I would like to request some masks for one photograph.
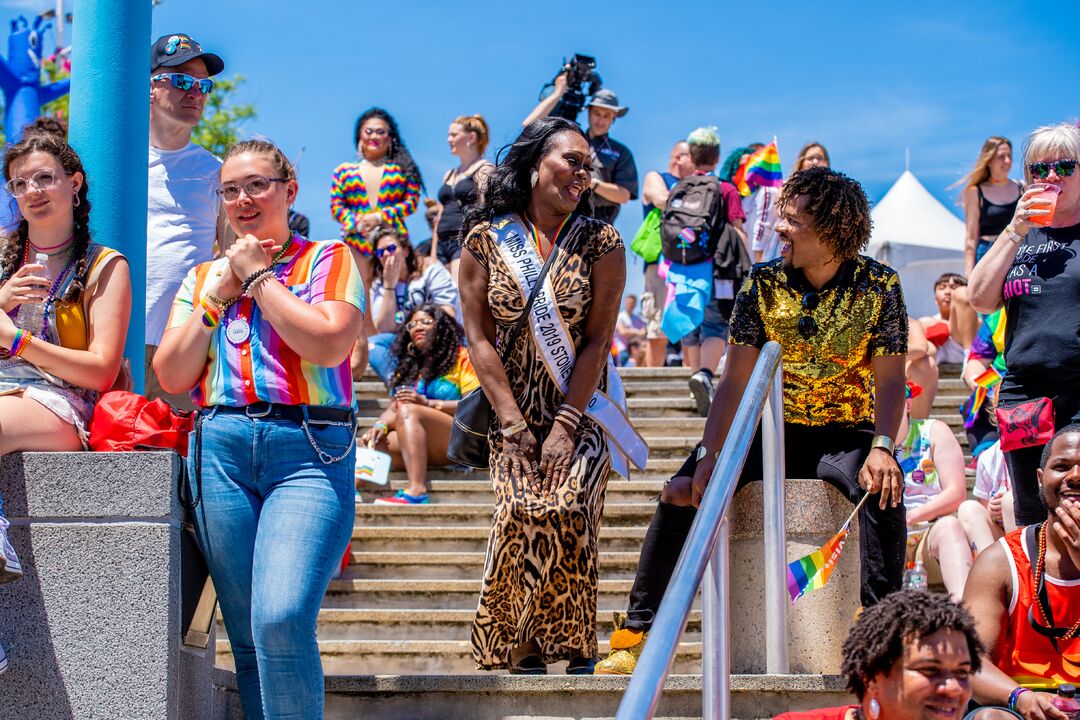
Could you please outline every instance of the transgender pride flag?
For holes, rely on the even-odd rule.
[[[740,166],[732,180],[742,196],[746,197],[757,187],[780,187],[783,181],[776,140],[761,148],[750,156],[745,163]]]

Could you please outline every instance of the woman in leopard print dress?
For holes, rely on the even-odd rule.
[[[591,673],[597,649],[595,624],[598,577],[598,535],[610,462],[604,431],[588,417],[576,418],[598,387],[606,389],[606,365],[625,279],[625,257],[621,239],[611,225],[573,213],[591,187],[591,152],[585,135],[576,124],[552,117],[528,125],[490,176],[484,201],[469,210],[460,272],[463,313],[472,362],[493,408],[490,473],[496,500],[479,605],[472,632],[473,655],[480,669],[510,668],[512,673],[543,674],[548,663],[569,659],[568,673]],[[497,241],[495,230],[510,221],[529,234],[542,259],[556,253],[548,274],[559,315],[577,354],[565,395],[550,375],[527,323],[513,347],[504,347],[528,300]],[[565,403],[571,410],[555,415]]]

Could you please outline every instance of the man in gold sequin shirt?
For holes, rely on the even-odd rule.
[[[858,182],[822,166],[795,173],[785,184],[779,198],[781,258],[754,266],[737,297],[731,321],[727,362],[710,411],[702,441],[665,488],[645,539],[624,627],[612,636],[612,654],[597,666],[597,673],[631,673],[689,530],[761,348],[770,340],[782,346],[785,429],[786,478],[822,478],[856,504],[867,492],[875,495],[859,511],[862,604],[872,605],[901,585],[906,532],[902,473],[891,451],[904,409],[904,363],[907,350],[907,314],[898,276],[889,268],[859,254],[870,238],[870,207]],[[739,485],[762,478],[760,432],[748,455]]]

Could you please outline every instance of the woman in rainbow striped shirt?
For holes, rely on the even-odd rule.
[[[352,249],[366,285],[370,286],[373,270],[372,260],[374,248],[370,238],[370,232],[380,225],[389,225],[407,237],[405,218],[416,210],[423,184],[420,172],[401,138],[396,122],[387,111],[376,107],[365,111],[356,122],[354,135],[359,161],[341,163],[333,172],[330,196],[331,213],[342,226],[341,239]],[[371,188],[378,189],[373,195]]]
[[[153,365],[163,388],[171,392],[189,391],[200,411],[188,454],[196,531],[218,594],[235,662],[238,687],[246,718],[323,718],[323,677],[315,630],[320,603],[351,534],[354,512],[355,417],[349,355],[361,326],[365,301],[360,274],[346,245],[338,242],[311,242],[289,231],[286,214],[298,191],[293,167],[277,147],[266,141],[247,141],[234,146],[226,155],[220,172],[223,206],[237,237],[222,259],[199,265],[189,273],[175,299],[170,320]]]

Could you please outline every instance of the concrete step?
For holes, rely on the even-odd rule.
[[[489,478],[485,477],[481,480],[432,480],[428,482],[430,498],[438,502],[493,502],[494,497]],[[653,476],[651,480],[637,481],[628,481],[615,477],[609,478],[606,497],[606,503],[629,501],[638,502],[648,501],[658,496],[668,476]],[[363,495],[366,502],[393,494],[398,488],[405,488],[407,484],[404,478],[394,478],[388,487],[369,485],[365,486]]]
[[[482,583],[478,575],[470,579],[444,580],[418,579],[340,579],[332,580],[323,604],[323,608],[361,608],[398,609],[432,607],[447,609],[468,609],[475,612]],[[613,580],[601,578],[598,585],[598,607],[624,609],[632,586],[632,580],[626,579]]]
[[[391,551],[410,552],[428,551],[435,552],[485,552],[491,529],[487,527],[463,527],[441,526],[428,527],[358,526],[353,531],[353,548],[372,552],[387,552]],[[602,553],[640,550],[646,531],[646,527],[614,527],[602,524],[600,532],[600,549]]]
[[[469,640],[319,640],[319,646],[324,672],[328,675],[353,675],[383,673],[390,674],[467,674],[479,672],[472,657],[471,646]],[[701,642],[680,643],[670,671],[678,674],[701,673]],[[233,670],[231,647],[226,639],[218,639],[216,649],[216,665]],[[600,656],[604,656],[610,651],[606,639],[599,643]],[[561,673],[566,664],[558,663],[550,668],[549,672]]]
[[[482,576],[485,558],[485,552],[391,551],[387,552],[355,550],[351,554],[351,564],[341,576],[345,579],[375,579],[414,578],[447,579],[468,579]],[[599,555],[601,577],[612,579],[633,579],[638,565],[639,551],[609,551]]]
[[[365,609],[321,609],[318,619],[317,634],[320,641],[386,641],[403,640],[468,641],[477,609],[441,609],[419,608],[397,609]],[[600,609],[597,615],[597,634],[606,639],[615,631],[611,608]],[[693,611],[688,619],[687,627],[682,636],[682,642],[700,642],[700,611]],[[228,639],[219,612],[218,619],[218,639]]]
[[[361,504],[356,507],[357,523],[362,526],[371,525],[416,526],[447,525],[491,527],[493,512],[492,503],[435,503],[425,505],[385,505]],[[651,502],[615,503],[604,508],[604,524],[615,526],[648,525],[657,505]]]
[[[443,720],[465,718],[472,720],[501,720],[528,718],[535,720],[613,720],[630,678],[623,676],[564,676],[559,666],[551,667],[547,676],[514,676],[503,673],[459,675],[430,675],[326,676],[326,720],[402,720]],[[805,710],[851,704],[851,696],[844,690],[844,679],[838,676],[780,675],[733,675],[731,679],[731,720],[765,720],[787,710]],[[667,677],[660,700],[651,717],[655,720],[689,720],[703,717],[701,675],[672,674]],[[213,678],[218,697],[227,703],[230,711],[239,706],[234,674],[219,669]]]

